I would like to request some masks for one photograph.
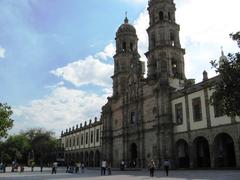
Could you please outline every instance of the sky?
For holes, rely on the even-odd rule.
[[[113,73],[113,56],[115,52],[115,34],[118,28],[123,22],[127,10],[129,21],[135,26],[139,40],[139,51],[142,61],[146,61],[144,54],[148,48],[148,39],[146,31],[148,24],[147,0],[89,0],[85,1],[75,0],[0,0],[0,102],[9,104],[13,110],[14,126],[10,133],[14,133],[31,128],[43,128],[56,132],[59,136],[61,131],[94,118],[100,118],[101,108],[107,101],[107,97],[112,94],[112,81],[110,77]],[[176,20],[181,28],[180,34],[182,47],[186,49],[185,62],[185,70],[187,78],[195,78],[197,83],[202,80],[202,72],[206,69],[210,77],[216,75],[209,62],[221,56],[221,46],[226,54],[238,51],[237,45],[229,38],[229,34],[240,30],[239,14],[240,0],[200,0],[175,0],[176,6]]]

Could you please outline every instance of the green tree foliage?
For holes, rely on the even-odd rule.
[[[25,163],[27,160],[28,151],[31,149],[30,143],[28,139],[24,136],[20,134],[19,135],[15,135],[9,136],[7,140],[3,143],[2,141],[1,148],[1,152],[3,157],[2,157],[5,162],[10,162],[13,160],[15,160],[20,163]]]
[[[55,137],[54,138],[54,133],[50,131],[46,131],[42,129],[31,129],[20,133],[23,135],[28,138],[29,142],[30,142],[32,151],[34,155],[34,161],[38,163],[42,162],[45,163],[51,162],[55,160],[55,155],[56,143],[57,141]]]
[[[13,124],[13,119],[11,119],[11,116],[13,113],[11,109],[11,107],[6,104],[4,104],[0,103],[0,140],[3,137],[7,137],[8,133],[6,132],[12,128]]]
[[[228,60],[221,62],[221,64],[216,63],[216,61],[212,61],[211,63],[214,68],[215,68],[217,73],[219,73],[219,77],[217,82],[214,88],[216,90],[212,97],[212,100],[217,100],[217,101],[222,103],[224,112],[227,115],[232,117],[236,116],[240,116],[240,63],[240,54],[238,51],[237,53],[228,55]],[[240,46],[240,32],[236,32],[238,33],[232,34],[229,36],[235,41],[237,41],[239,48]]]
[[[46,131],[42,129],[31,129],[18,133],[20,134],[9,136],[4,142],[0,142],[0,147],[1,157],[3,161],[7,163],[11,163],[11,161],[15,160],[19,163],[24,164],[28,164],[29,160],[33,160],[36,164],[40,164],[41,162],[45,163],[49,163],[55,161],[55,155],[56,143],[57,141],[55,137],[54,138],[54,133],[50,131]]]

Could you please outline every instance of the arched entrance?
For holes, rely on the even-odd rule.
[[[80,154],[80,162],[83,163],[84,161],[84,156],[82,151]]]
[[[76,155],[76,162],[79,162],[80,160],[79,152],[77,152]]]
[[[89,166],[92,167],[94,166],[94,155],[93,151],[91,151],[89,157]]]
[[[87,165],[87,168],[89,164],[88,160],[89,156],[88,157],[88,152],[85,152],[85,163],[84,161],[86,167]]]
[[[181,139],[182,140],[178,140],[176,144],[176,149],[177,159],[178,167],[181,168],[188,168],[189,166],[189,148],[187,142],[185,140]]]
[[[100,152],[97,150],[95,153],[95,167],[99,167],[100,165]]]
[[[210,160],[209,145],[207,139],[203,137],[197,137],[194,141],[195,158],[195,166],[198,167],[210,167]]]
[[[135,167],[137,164],[137,159],[138,155],[137,146],[135,143],[132,143],[130,147],[130,156],[131,154],[130,165],[131,167]]]
[[[234,148],[234,144],[233,140],[231,136],[225,133],[221,133],[216,136],[214,140],[214,152],[215,158],[214,156],[215,162],[215,166],[218,167],[235,167],[236,165],[235,152]]]

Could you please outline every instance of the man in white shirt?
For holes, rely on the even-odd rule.
[[[107,164],[106,160],[104,159],[101,164],[101,175],[105,175]]]

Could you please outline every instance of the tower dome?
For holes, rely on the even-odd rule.
[[[223,65],[225,61],[226,63],[228,61],[228,59],[225,55],[222,47],[221,48],[221,55],[219,59],[219,66]]]
[[[129,24],[128,22],[128,18],[126,17],[123,24],[118,28],[117,32],[117,36],[124,34],[129,34],[136,35],[136,30],[133,25]]]

